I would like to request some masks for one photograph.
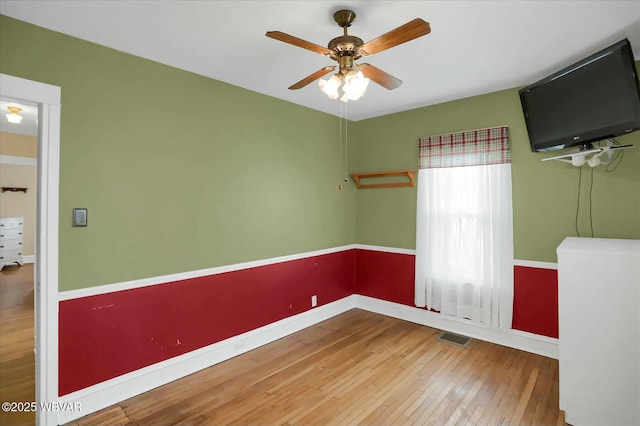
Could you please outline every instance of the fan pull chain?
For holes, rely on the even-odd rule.
[[[340,160],[339,167],[341,168],[343,163],[342,152],[342,107],[341,102],[338,102],[339,106],[339,151]]]
[[[348,180],[348,102],[346,102],[345,105],[345,174],[344,181],[347,182]]]

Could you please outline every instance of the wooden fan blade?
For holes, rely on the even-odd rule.
[[[383,87],[389,90],[392,90],[399,87],[402,83],[402,81],[395,77],[385,72],[374,66],[367,63],[357,65],[359,69],[363,74],[367,78],[368,78]]]
[[[270,31],[265,34],[266,36],[289,44],[309,50],[323,55],[329,55],[330,51],[326,48],[321,46],[304,40],[287,34],[279,31]]]
[[[325,75],[334,70],[337,66],[327,66],[306,77],[288,88],[290,90],[296,90],[306,86],[307,85]]]
[[[361,49],[361,52],[366,55],[374,54],[409,41],[427,34],[431,33],[430,24],[419,18],[417,18],[409,22],[374,39],[364,44]]]

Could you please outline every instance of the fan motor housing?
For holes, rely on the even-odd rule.
[[[335,38],[330,41],[327,48],[331,51],[330,55],[333,59],[337,59],[339,57],[347,55],[353,57],[354,61],[362,56],[360,49],[364,44],[363,40],[358,37],[350,35],[344,35]]]

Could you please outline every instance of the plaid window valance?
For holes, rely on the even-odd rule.
[[[419,165],[420,169],[431,168],[455,167],[510,163],[511,157],[508,141],[508,126],[502,126],[493,128],[481,129],[419,138]]]

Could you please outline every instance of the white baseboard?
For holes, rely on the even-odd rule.
[[[458,334],[541,355],[552,358],[558,359],[558,339],[556,339],[511,329],[501,329],[489,328],[466,321],[448,317],[422,309],[360,295],[356,295],[355,303],[357,308],[404,320]]]
[[[35,263],[35,255],[25,255],[27,256],[23,256],[23,262],[26,263]]]
[[[452,332],[557,359],[558,355],[558,344],[556,339],[513,330],[492,329],[463,321],[452,319],[421,309],[359,295],[352,295],[339,300],[205,347],[135,371],[58,398],[60,403],[75,407],[81,407],[80,411],[65,411],[59,413],[59,423],[64,424],[122,401],[242,354],[328,319],[354,308],[358,308],[380,314]]]
[[[355,307],[355,296],[352,295],[331,303],[310,310],[208,346],[170,359],[60,397],[58,402],[75,407],[81,407],[80,411],[67,411],[59,413],[59,424],[64,424],[122,401],[242,354],[345,312]]]

